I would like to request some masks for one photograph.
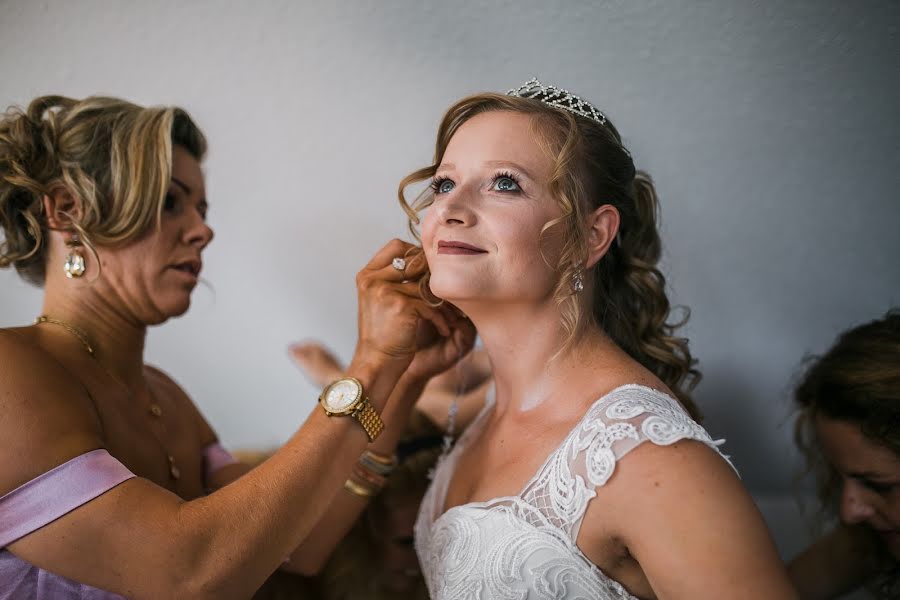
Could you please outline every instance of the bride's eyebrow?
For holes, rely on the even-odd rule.
[[[527,169],[518,163],[507,161],[486,161],[484,165],[491,168],[505,168],[517,171],[526,177],[534,181],[536,180],[534,175]],[[452,171],[456,169],[455,165],[452,163],[441,163],[436,170],[435,175],[445,171]]]
[[[520,164],[508,161],[490,161],[483,163],[487,166],[494,168],[507,168],[519,172],[526,177],[532,180],[535,180],[534,175],[527,169]]]

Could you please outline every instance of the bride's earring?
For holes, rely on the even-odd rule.
[[[64,265],[64,269],[65,273],[68,278],[79,278],[83,276],[85,272],[85,262],[83,254],[81,252],[82,245],[76,233],[66,244],[69,249],[69,253],[66,257]]]
[[[584,271],[579,265],[575,270],[572,275],[572,290],[576,293],[583,291],[584,287]]]

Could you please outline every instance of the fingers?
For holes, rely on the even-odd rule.
[[[411,356],[419,349],[432,348],[440,354],[448,344],[466,345],[466,337],[454,338],[458,321],[464,318],[455,308],[447,304],[434,306],[423,297],[421,286],[422,279],[428,268],[424,253],[420,247],[396,239],[387,243],[357,275],[360,340],[364,341],[367,348],[372,347],[386,355]]]
[[[399,257],[405,257],[409,251],[415,250],[416,246],[398,239],[393,239],[383,246],[373,257],[366,266],[365,269],[370,270],[379,270],[391,264],[394,258]]]
[[[432,325],[437,330],[439,334],[445,338],[451,336],[452,330],[451,324],[454,323],[441,309],[441,307],[433,307],[429,305],[422,300],[417,300],[416,311],[420,317]],[[421,333],[422,337],[418,341],[424,344],[428,344],[428,336]]]
[[[469,352],[474,344],[477,333],[472,322],[462,316],[454,306],[447,304],[435,307],[425,303],[420,316],[434,326],[444,340],[436,339],[432,336],[428,336],[426,332],[420,331],[417,337],[417,347],[421,349],[440,343],[456,348],[458,352],[456,358],[460,358]]]
[[[369,270],[368,273],[372,276],[387,281],[397,282],[404,281],[415,281],[421,278],[428,270],[428,266],[423,253],[420,251],[412,254],[409,259],[399,256],[396,258],[403,258],[405,264],[403,269],[398,269],[393,265],[393,261],[385,267],[380,268],[376,271]]]
[[[358,275],[358,281],[367,282],[378,280],[397,282],[416,280],[427,272],[427,263],[423,252],[420,247],[398,240],[392,240],[378,252],[375,256]],[[403,269],[399,269],[394,266],[394,259],[403,259]]]

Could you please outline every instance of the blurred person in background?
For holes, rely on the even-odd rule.
[[[810,363],[793,397],[799,412],[796,423],[796,440],[817,480],[822,516],[839,518],[838,525],[789,563],[789,573],[803,599],[814,600],[835,598],[864,586],[878,598],[900,598],[900,311],[893,309],[882,318],[843,332],[827,352]]]

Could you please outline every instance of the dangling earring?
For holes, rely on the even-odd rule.
[[[584,273],[582,268],[578,265],[572,275],[572,288],[575,293],[583,292],[584,286]]]
[[[69,249],[69,253],[66,257],[64,268],[65,273],[68,278],[79,278],[83,276],[85,271],[85,261],[80,249],[82,245],[76,233],[66,244]]]

